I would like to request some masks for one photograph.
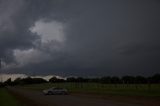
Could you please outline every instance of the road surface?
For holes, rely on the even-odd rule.
[[[99,98],[95,98],[87,96],[70,95],[43,95],[43,93],[41,92],[35,91],[31,91],[23,89],[11,87],[8,88],[8,89],[11,93],[19,98],[23,101],[27,103],[27,104],[31,106],[31,105],[46,106],[144,106],[144,105],[137,103],[125,103],[121,101],[122,102],[115,101]]]

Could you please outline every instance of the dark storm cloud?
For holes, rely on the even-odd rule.
[[[146,54],[150,53],[148,54],[152,53],[150,54],[154,53],[158,53],[156,54],[160,53],[160,45],[156,44],[158,45],[152,44],[144,44],[146,45],[142,44],[128,44],[130,45],[126,45],[121,48],[117,49],[117,54],[119,51],[120,54],[125,55],[134,55],[141,54],[145,54],[148,53]]]
[[[0,41],[1,57],[4,58],[2,57],[8,54],[5,52],[9,52],[11,48],[12,49],[20,48],[24,49],[31,46],[32,44],[32,39],[33,41],[35,37],[29,32],[27,28],[30,26],[28,22],[29,19],[25,19],[26,16],[24,15],[23,10],[25,7],[24,3],[23,1],[15,0],[11,1],[7,0],[2,0],[0,5],[1,7],[0,15],[1,13],[0,22],[0,29],[1,27],[0,34]]]
[[[159,36],[160,32],[159,30],[160,22],[159,20],[160,16],[159,12],[160,10],[158,2],[145,1],[147,2],[106,2],[101,4],[91,5],[88,8],[88,12],[87,9],[85,13],[74,22],[73,21],[72,26],[68,35],[69,39],[68,41],[72,52],[75,57],[82,62],[81,65],[86,65],[86,68],[90,67],[89,65],[95,69],[97,68],[98,72],[102,74],[105,72],[105,74],[116,74],[120,75],[127,74],[143,74],[147,75],[149,73],[159,72],[159,64],[158,66],[159,58]],[[155,61],[152,64],[151,61]],[[103,69],[105,71],[99,71]],[[133,55],[128,55],[129,54],[135,54]]]
[[[12,62],[15,58],[12,53],[14,49],[25,50],[32,48],[35,49],[29,54],[40,52],[39,55],[41,57],[46,57],[44,61],[34,63],[30,62],[21,67],[9,69],[8,72],[28,73],[47,74],[79,75],[109,75],[138,74],[143,74],[147,75],[158,72],[160,68],[159,64],[160,58],[159,54],[160,52],[160,42],[159,44],[160,34],[160,2],[155,0],[135,1],[125,1],[87,0],[43,0],[34,1],[32,0],[17,0],[9,1],[2,0],[0,3],[0,14],[5,18],[0,18],[0,28],[4,30],[0,30],[0,39],[1,57],[7,57]],[[54,21],[59,22],[66,25],[64,35],[66,39],[64,43],[64,47],[59,50],[53,48],[54,45],[62,45],[58,42],[49,42],[45,44],[39,44],[38,46],[34,44],[37,39],[40,39],[37,33],[32,33],[29,29],[34,26],[37,21],[42,20],[40,19],[45,19],[46,23],[50,23]]]

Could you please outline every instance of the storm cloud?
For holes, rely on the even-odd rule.
[[[39,0],[35,1],[31,0],[0,0],[0,57],[2,58],[3,72],[6,73],[21,73],[30,74],[35,73],[40,75],[43,74],[55,74],[67,76],[70,75],[87,76],[122,75],[148,75],[158,73],[160,69],[159,62],[160,64],[160,41],[159,43],[160,35],[160,3],[158,0],[130,1],[124,0],[120,1],[108,0],[80,0]]]

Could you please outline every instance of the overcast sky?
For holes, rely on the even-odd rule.
[[[129,75],[149,75],[160,72],[160,0],[134,0],[130,1],[126,0],[53,0],[0,0],[0,58],[2,58],[3,73],[14,73],[46,75],[51,74],[69,76],[69,75],[84,76]]]

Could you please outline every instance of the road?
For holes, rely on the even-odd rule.
[[[31,106],[32,103],[32,105],[45,106],[143,106],[142,104],[134,103],[127,103],[115,101],[113,101],[105,99],[98,98],[94,98],[87,96],[70,95],[43,95],[42,92],[34,91],[29,91],[24,89],[9,87],[9,91],[15,95],[17,95],[17,97],[29,104]]]

